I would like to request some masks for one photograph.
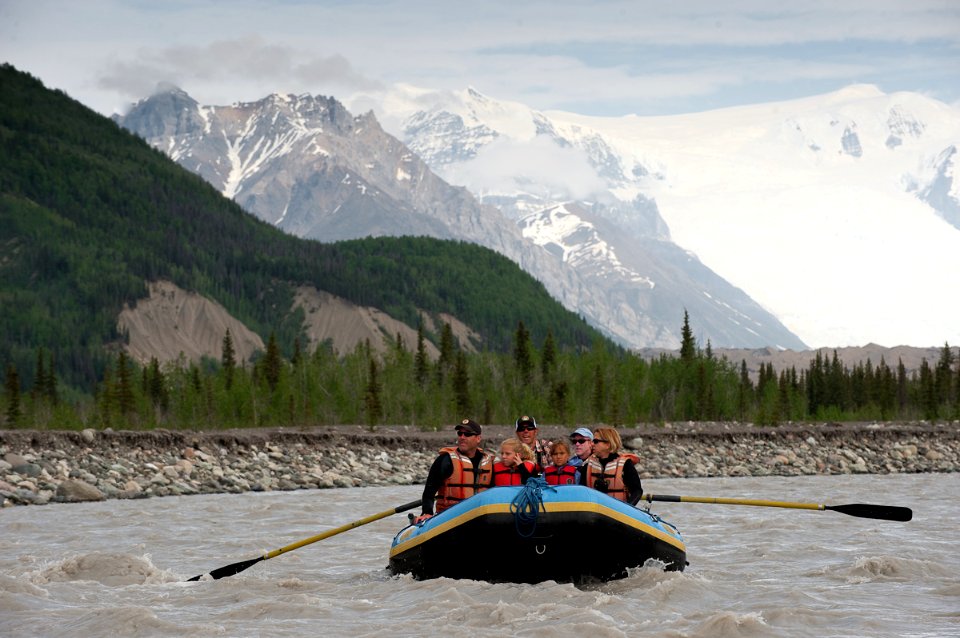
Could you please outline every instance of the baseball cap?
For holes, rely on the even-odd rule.
[[[579,435],[592,441],[594,437],[592,431],[585,427],[580,427],[575,430],[570,436]]]
[[[460,423],[455,426],[455,430],[460,431],[462,430],[473,434],[479,435],[483,432],[481,426],[474,421],[470,419],[463,419]]]
[[[516,420],[516,430],[520,430],[524,426],[532,425],[534,428],[538,428],[535,418],[525,415]]]

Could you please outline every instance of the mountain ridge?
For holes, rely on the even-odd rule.
[[[633,267],[657,272],[657,289],[636,282],[650,276],[605,267],[603,263],[575,269],[563,260],[565,251],[547,250],[499,209],[476,200],[464,187],[454,187],[441,180],[410,149],[384,131],[371,113],[351,118],[332,98],[272,95],[255,102],[225,107],[200,106],[177,90],[142,100],[117,121],[198,174],[262,219],[296,235],[327,240],[379,234],[423,234],[471,241],[500,252],[534,275],[558,301],[629,348],[644,345],[680,346],[679,321],[687,307],[696,307],[703,330],[718,343],[803,347],[803,343],[742,291],[725,284],[687,252],[670,249],[668,232],[650,202],[638,197],[629,212],[611,211],[610,215],[641,211],[633,228],[638,240],[658,240],[626,249],[637,254]],[[225,180],[226,167],[239,164],[257,167],[236,183]],[[566,235],[565,241],[576,242],[591,231],[587,221]],[[318,112],[334,109],[340,117],[323,120],[336,123],[326,126],[313,118]],[[184,118],[181,106],[188,105],[194,115]],[[206,134],[197,135],[198,121],[204,121]],[[435,224],[420,223],[427,217]]]
[[[476,97],[477,91],[415,93],[416,100],[405,98],[401,89],[382,97],[362,96],[365,104],[382,104],[381,117],[442,176],[520,216],[573,200],[597,200],[627,209],[640,197],[644,206],[656,208],[675,243],[698,256],[706,266],[770,310],[806,342],[827,348],[862,343],[933,345],[943,340],[960,341],[960,331],[950,320],[960,309],[937,292],[938,273],[960,270],[960,190],[955,149],[960,142],[960,110],[927,97],[904,92],[887,95],[872,85],[855,85],[833,93],[777,103],[742,106],[684,115],[595,117],[560,111],[537,112],[521,104]],[[577,195],[554,176],[499,170],[505,148],[517,165],[525,158],[543,158],[546,141],[566,155],[564,179],[594,191]],[[901,256],[897,260],[877,258],[880,245]],[[434,139],[468,150],[455,157]],[[424,134],[432,118],[438,130]]]

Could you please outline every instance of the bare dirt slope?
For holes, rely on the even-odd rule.
[[[204,355],[220,360],[222,353],[222,345],[227,329],[229,329],[238,361],[245,361],[257,350],[264,350],[264,344],[261,338],[233,317],[219,304],[192,292],[185,291],[170,282],[160,281],[149,284],[150,297],[138,302],[135,307],[125,307],[118,319],[118,328],[129,335],[129,342],[126,347],[128,355],[144,364],[156,357],[161,363],[177,359],[181,353],[190,361],[197,361]]]
[[[223,338],[229,328],[238,361],[246,361],[258,350],[265,350],[263,339],[232,316],[219,304],[193,292],[188,292],[167,281],[160,281],[149,284],[150,296],[123,310],[118,318],[118,328],[129,335],[127,354],[144,364],[155,356],[161,363],[176,360],[182,354],[189,361],[197,361],[204,355],[217,359],[221,359]],[[400,335],[405,347],[413,352],[417,347],[417,330],[375,308],[359,306],[329,293],[304,285],[297,290],[293,308],[302,307],[305,315],[305,330],[310,342],[305,346],[311,350],[318,344],[329,339],[337,353],[346,354],[368,339],[374,351],[381,352]],[[482,342],[480,336],[454,317],[441,313],[439,320],[450,324],[453,333],[464,350],[475,351],[474,344]],[[432,342],[425,341],[426,355],[435,360],[440,354]],[[439,328],[431,318],[423,314],[424,326],[429,331],[439,334]]]
[[[413,351],[417,349],[417,330],[375,308],[358,306],[346,300],[326,292],[310,287],[299,287],[295,297],[294,306],[303,308],[306,318],[306,332],[312,345],[330,340],[335,350],[342,354],[351,351],[368,339],[374,351],[383,351],[386,341],[394,341],[399,334],[406,349]],[[428,356],[434,359],[438,356],[438,350],[431,342],[424,341]]]

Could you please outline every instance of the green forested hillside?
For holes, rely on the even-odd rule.
[[[602,337],[579,318],[561,307],[540,285],[511,262],[489,250],[474,245],[421,238],[382,238],[327,244],[290,237],[246,213],[204,182],[120,127],[58,91],[49,90],[33,77],[4,64],[0,69],[0,361],[21,371],[21,383],[29,388],[39,347],[51,354],[61,384],[87,391],[101,378],[112,356],[105,346],[119,342],[115,319],[123,306],[147,295],[145,282],[162,278],[215,299],[264,338],[275,332],[282,352],[291,355],[302,317],[290,314],[293,286],[308,283],[359,304],[377,307],[415,326],[415,308],[453,314],[484,336],[487,349],[508,350],[518,323],[522,319],[534,340],[542,341],[549,329],[560,349],[586,345]]]

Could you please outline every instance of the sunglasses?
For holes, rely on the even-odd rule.
[[[584,438],[578,439],[571,438],[570,440],[574,445],[578,445],[586,443],[591,441],[592,440]]]
[[[592,441],[595,443],[609,443],[606,439],[596,438]]]
[[[516,429],[516,431],[520,432],[521,431],[532,431],[537,429],[537,427],[533,425],[524,425],[526,426],[521,426]]]
[[[477,436],[477,434],[463,431],[458,429],[457,434],[458,438],[461,437],[470,437]]]

